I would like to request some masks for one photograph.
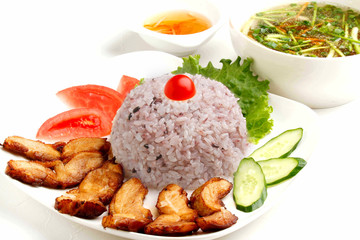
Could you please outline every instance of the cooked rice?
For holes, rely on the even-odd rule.
[[[117,161],[123,165],[126,177],[138,177],[148,187],[161,188],[170,183],[175,183],[187,189],[194,189],[212,177],[219,176],[228,177],[232,175],[249,148],[247,138],[246,123],[236,99],[232,93],[222,84],[216,81],[205,78],[200,75],[188,76],[193,79],[196,89],[196,95],[191,99],[184,101],[174,101],[167,98],[163,91],[166,82],[174,75],[168,74],[160,77],[145,79],[144,83],[132,90],[125,100],[114,119],[112,131],[110,138],[113,153]]]

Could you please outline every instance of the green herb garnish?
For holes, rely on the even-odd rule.
[[[359,54],[360,50],[359,32],[360,24],[360,13],[348,8],[341,8],[334,5],[312,2],[305,2],[300,4],[292,4],[276,9],[265,11],[255,14],[245,26],[242,31],[251,38],[268,47],[275,50],[296,55],[300,55],[312,57],[341,57]],[[281,39],[271,36],[278,34],[282,35]],[[301,44],[301,41],[307,41],[306,44]],[[289,41],[282,41],[285,39],[289,39]]]
[[[256,143],[265,136],[270,133],[273,125],[273,120],[269,118],[273,110],[268,101],[269,99],[267,91],[269,90],[269,80],[259,81],[257,75],[256,77],[250,69],[253,59],[245,59],[242,64],[240,64],[241,58],[239,57],[233,62],[229,59],[223,59],[219,62],[223,63],[221,69],[215,68],[210,61],[206,67],[200,66],[199,62],[200,56],[196,55],[183,58],[183,66],[172,72],[174,74],[180,74],[187,73],[195,75],[196,74],[200,74],[206,77],[223,83],[239,99],[238,102],[246,119],[246,123],[250,142]]]

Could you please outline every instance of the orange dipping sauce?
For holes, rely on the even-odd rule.
[[[174,35],[183,35],[196,33],[201,32],[211,27],[212,25],[209,19],[199,13],[191,12],[187,10],[174,10],[158,14],[147,19],[144,23],[144,27],[150,30],[165,34]]]

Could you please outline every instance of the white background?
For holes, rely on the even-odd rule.
[[[0,2],[0,110],[0,128],[1,136],[20,134],[27,127],[27,117],[31,116],[32,110],[46,104],[45,99],[37,105],[28,105],[23,95],[41,87],[52,91],[52,83],[62,81],[66,84],[77,78],[88,78],[90,82],[94,81],[90,70],[112,57],[132,51],[152,49],[136,35],[126,30],[126,20],[122,19],[123,4],[127,1],[114,0],[96,1],[78,1],[15,0]],[[356,100],[348,104],[331,109],[315,110],[319,117],[321,134],[319,143],[311,158],[311,162],[299,178],[292,183],[280,201],[266,214],[238,231],[221,239],[245,239],[250,240],[279,239],[359,239],[359,181],[360,158],[358,153],[359,145],[359,113],[360,101]],[[72,222],[49,210],[0,178],[0,231],[1,239],[90,239],[110,240],[119,238],[92,230]],[[235,59],[236,55],[232,48],[227,24],[205,45],[196,52],[202,56],[201,61],[206,62],[210,60],[216,62],[223,58]],[[17,125],[18,132],[10,132],[8,125]],[[223,3],[238,3],[242,1],[223,1]],[[9,159],[0,159],[1,162]]]

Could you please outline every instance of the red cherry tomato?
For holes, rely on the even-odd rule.
[[[169,99],[179,101],[187,100],[191,98],[195,95],[196,91],[194,83],[191,78],[185,75],[176,75],[170,79],[168,81],[165,86],[164,91],[165,94]]]

